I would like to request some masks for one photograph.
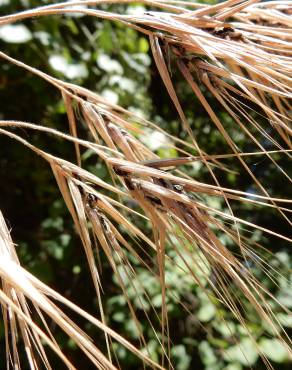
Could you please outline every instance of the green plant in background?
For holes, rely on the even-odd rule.
[[[141,360],[155,367],[151,360],[165,368],[242,369],[246,367],[288,367],[289,353],[286,344],[289,340],[291,298],[289,280],[291,262],[287,249],[289,226],[289,173],[290,123],[288,115],[290,91],[289,84],[291,37],[289,33],[289,6],[282,2],[247,7],[249,2],[230,1],[213,8],[179,2],[101,3],[97,1],[57,5],[46,17],[30,18],[47,13],[45,7],[30,14],[18,13],[17,21],[4,15],[46,4],[46,2],[3,2],[0,35],[2,41],[1,108],[3,115],[1,125],[1,207],[18,244],[16,251],[23,265],[34,275],[94,316],[71,317],[94,340],[95,348],[82,331],[72,326],[68,318],[49,301],[51,295],[57,302],[63,299],[43,286],[19,267],[8,231],[2,221],[1,268],[4,327],[2,337],[6,334],[8,359],[14,367],[25,362],[22,342],[18,347],[20,359],[13,344],[17,329],[13,320],[22,318],[19,324],[31,368],[36,368],[41,358],[46,367],[60,368],[58,360],[42,342],[46,342],[61,357],[60,348],[77,368],[88,368],[88,360],[80,355],[80,348],[90,355],[94,367],[102,368],[141,368]],[[50,165],[75,223],[74,227],[53,180],[47,161]],[[7,136],[28,145],[43,158],[37,158],[21,145],[11,143]],[[75,229],[81,238],[90,268],[89,272]],[[68,118],[72,137],[61,137],[60,132],[66,132]],[[45,338],[30,321],[30,316],[49,337]],[[16,121],[41,122],[43,128]],[[87,277],[90,272],[95,284],[96,295]],[[29,313],[22,293],[31,300]],[[56,323],[70,336],[68,340],[57,327]],[[37,308],[45,311],[45,316],[38,316]],[[20,127],[19,131],[6,129],[13,126]],[[172,167],[162,160],[172,159]],[[7,263],[7,253],[15,263]],[[95,95],[77,85],[101,94]],[[262,47],[262,56],[254,52]],[[42,354],[39,359],[33,345]],[[38,70],[48,73],[35,76]],[[12,343],[10,360],[8,345]],[[177,109],[184,129],[177,118]],[[150,48],[155,56],[152,63]],[[120,337],[106,328],[111,327]]]

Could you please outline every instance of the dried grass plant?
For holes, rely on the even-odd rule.
[[[272,280],[277,271],[272,271],[260,255],[261,246],[248,238],[243,230],[260,230],[264,233],[291,242],[290,238],[236,217],[232,208],[234,202],[250,203],[255,213],[258,206],[271,207],[281,215],[283,223],[291,224],[291,199],[273,198],[250,169],[247,160],[252,156],[265,157],[273,163],[276,172],[291,182],[287,169],[281,167],[274,155],[291,157],[292,35],[291,3],[287,1],[230,0],[212,6],[175,0],[140,0],[146,5],[155,9],[140,15],[128,15],[99,10],[99,4],[122,3],[127,1],[68,1],[27,11],[0,17],[0,26],[33,17],[76,13],[76,5],[87,5],[77,11],[90,16],[122,23],[141,32],[149,38],[153,57],[162,79],[181,120],[182,127],[190,138],[184,141],[174,137],[159,127],[83,88],[57,79],[12,58],[2,51],[0,57],[30,72],[55,87],[63,97],[68,116],[70,135],[39,124],[15,121],[0,121],[0,133],[23,144],[49,163],[83,245],[98,299],[100,319],[93,317],[44,284],[25,270],[20,264],[4,218],[0,213],[0,268],[1,286],[0,295],[6,338],[7,368],[20,369],[19,343],[24,346],[30,369],[51,368],[45,349],[50,347],[70,370],[76,368],[62,352],[47,324],[48,317],[54,321],[79,347],[98,369],[114,369],[119,367],[113,354],[112,342],[117,341],[140,358],[144,365],[154,368],[173,368],[170,352],[172,346],[166,300],[169,293],[165,280],[165,263],[176,263],[166,252],[171,247],[182,261],[181,268],[186,271],[202,289],[206,288],[205,278],[214,291],[212,298],[226,306],[245,328],[257,347],[252,331],[246,326],[245,309],[246,300],[251,304],[259,318],[267,323],[290,351],[290,338],[276,318],[270,299],[281,310],[288,312],[256,278],[244,260],[249,257]],[[178,99],[168,64],[169,55],[185,80],[230,148],[229,154],[209,155],[201,149],[184,113],[183,103]],[[141,347],[137,348],[107,326],[103,306],[102,278],[95,255],[96,248],[105,254],[128,304],[128,308],[139,332]],[[162,302],[161,313],[154,308],[142,283],[137,294],[142,303],[147,300],[152,308],[144,313],[161,347],[162,357],[156,364],[142,348],[146,344],[139,320],[128,296],[124,281],[125,274],[131,282],[137,275],[129,254],[160,281]],[[73,142],[76,153],[76,165],[34,146],[16,133],[15,128],[25,128]],[[257,189],[256,194],[222,187],[214,172],[215,166],[228,171],[225,159],[233,158],[252,179]],[[247,153],[240,150],[208,101],[209,92],[217,99],[247,139],[254,143],[259,151]],[[140,136],[158,130],[168,137],[170,147],[176,148],[181,155],[177,158],[161,159],[139,140]],[[102,353],[94,342],[63,311],[61,306],[66,306],[97,326],[104,333],[108,353]],[[113,181],[109,184],[82,168],[81,152],[84,148],[90,149],[105,163]],[[196,160],[208,169],[213,182],[206,183],[190,178],[185,169]],[[204,200],[205,195],[222,198],[226,206],[226,212],[211,207]],[[229,250],[218,238],[217,231],[225,233],[237,246],[237,254]],[[147,236],[134,222],[140,218],[150,221],[152,226],[152,237]],[[80,120],[87,125],[91,139],[86,141],[78,138]],[[281,143],[256,119],[260,116],[281,137]],[[205,275],[205,268],[212,268],[216,278],[216,284]],[[274,149],[268,151],[261,143],[260,138],[265,138]],[[267,368],[272,368],[270,362],[258,348]],[[129,198],[140,206],[134,210],[129,207]],[[239,298],[235,290],[241,291],[245,299]],[[199,260],[193,257],[194,250],[199,254]]]

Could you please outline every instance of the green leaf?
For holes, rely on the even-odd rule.
[[[199,344],[199,348],[200,356],[202,360],[205,365],[213,365],[217,362],[217,358],[216,357],[213,349],[207,341],[203,341]]]
[[[139,338],[139,331],[135,322],[132,318],[125,323],[125,328],[128,333],[130,336],[130,337],[135,339]]]
[[[228,338],[235,334],[236,330],[236,326],[234,322],[230,321],[220,321],[220,322],[215,324],[214,326],[217,331],[225,338]]]
[[[8,24],[0,27],[0,39],[7,43],[16,43],[14,44],[21,43],[25,43],[31,40],[32,36],[32,35],[30,31],[27,27],[22,24],[14,25],[10,25]]]
[[[158,295],[157,295],[152,299],[152,303],[154,307],[161,307],[162,305],[162,295],[160,294]]]
[[[72,272],[77,275],[78,274],[81,272],[81,267],[79,265],[75,265],[74,267],[73,265]]]
[[[158,344],[156,340],[152,339],[147,343],[147,348],[143,348],[141,352],[148,356],[150,355],[150,358],[156,362],[160,361],[159,360],[158,355]]]
[[[117,313],[113,314],[112,319],[117,322],[123,322],[125,319],[125,313],[123,312],[115,312]]]
[[[46,229],[48,228],[52,228],[58,230],[58,231],[62,231],[63,229],[63,225],[64,221],[61,217],[57,217],[55,218],[49,218],[45,219],[42,223],[42,227]]]
[[[164,158],[174,158],[178,156],[177,150],[174,148],[160,148],[159,147],[158,152],[159,157]]]
[[[173,347],[172,346],[171,353],[174,358],[176,358],[176,367],[174,367],[178,370],[185,370],[189,369],[189,366],[191,361],[191,357],[187,354],[186,349],[184,345],[177,345]]]
[[[59,243],[53,240],[45,240],[47,241],[42,241],[41,244],[43,247],[47,249],[48,253],[58,260],[62,260],[64,256],[64,249],[63,247],[59,245]]]
[[[278,296],[277,295],[277,300],[284,306],[287,308],[292,308],[292,295],[291,288],[289,287],[285,288],[282,288]]]
[[[254,365],[257,360],[259,355],[256,348],[255,343],[249,338],[244,338],[244,339],[240,341],[237,345],[231,347],[227,350],[225,352],[223,356],[226,361],[231,362],[238,362],[245,366],[250,366]]]
[[[197,314],[197,318],[202,322],[207,322],[211,320],[215,315],[216,313],[216,309],[214,305],[210,302],[206,302],[200,309]]]
[[[61,244],[61,245],[65,247],[69,245],[71,239],[71,235],[67,234],[63,234],[60,236]]]
[[[107,21],[104,21],[103,24],[104,27],[102,31],[99,35],[98,42],[99,40],[99,45],[105,52],[109,53],[113,50],[112,33],[113,33],[111,24]]]
[[[230,364],[223,369],[225,370],[242,370],[242,365],[239,363],[232,363]]]
[[[292,328],[292,316],[287,314],[281,313],[280,313],[276,315],[277,318],[281,324],[282,325],[285,327],[290,328]]]
[[[146,38],[139,38],[138,47],[139,48],[139,52],[143,53],[147,53],[149,50],[149,44]]]
[[[70,30],[74,35],[78,35],[79,31],[75,23],[72,19],[69,18],[66,23]]]
[[[275,362],[280,363],[287,361],[289,358],[289,354],[283,343],[278,339],[270,339],[264,338],[260,340],[259,345],[260,349],[267,357],[269,359]]]

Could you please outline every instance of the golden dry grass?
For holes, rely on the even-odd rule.
[[[42,283],[20,266],[7,226],[0,214],[0,274],[2,285],[0,293],[6,336],[7,368],[9,361],[15,369],[20,367],[17,340],[18,335],[22,336],[30,367],[36,370],[39,360],[50,370],[44,343],[52,348],[69,369],[75,368],[62,353],[47,325],[45,316],[51,318],[68,336],[72,338],[98,369],[115,369],[117,365],[112,354],[112,340],[119,342],[153,368],[173,368],[170,355],[171,347],[166,297],[168,293],[165,281],[165,262],[176,263],[167,255],[167,246],[173,248],[183,261],[183,267],[200,287],[205,288],[200,276],[205,275],[204,266],[212,267],[218,284],[209,281],[215,298],[227,307],[247,330],[250,338],[257,344],[246,324],[244,304],[227,285],[230,280],[250,303],[261,320],[265,321],[289,350],[290,339],[278,320],[267,298],[273,299],[279,308],[287,312],[287,308],[282,306],[241,261],[248,256],[269,274],[264,261],[257,255],[261,246],[252,243],[241,231],[245,228],[250,231],[257,230],[291,242],[289,238],[235,216],[230,201],[250,203],[256,210],[258,206],[272,207],[291,225],[290,217],[292,200],[273,198],[249,168],[246,159],[252,156],[266,156],[290,183],[291,179],[286,169],[279,166],[273,154],[291,155],[291,132],[292,20],[289,14],[289,1],[276,1],[261,3],[255,1],[231,0],[213,6],[177,1],[145,1],[140,2],[159,10],[133,16],[98,10],[98,5],[105,3],[119,3],[119,1],[77,1],[46,6],[21,13],[0,17],[0,26],[28,18],[77,12],[73,5],[88,5],[81,12],[87,15],[122,23],[148,35],[155,63],[190,140],[184,141],[174,137],[157,126],[81,87],[57,79],[12,58],[4,52],[0,52],[0,57],[36,75],[56,87],[63,98],[68,116],[70,135],[37,124],[15,121],[0,121],[0,133],[20,142],[49,163],[82,243],[98,299],[100,320],[93,317]],[[141,283],[138,295],[151,304],[151,313],[145,311],[145,316],[161,347],[162,354],[159,365],[107,326],[103,307],[102,290],[103,283],[95,255],[95,248],[104,252],[121,288],[138,331],[142,348],[146,343],[139,320],[127,292],[121,271],[131,279],[137,278],[135,267],[128,258],[129,253],[158,279],[161,285],[162,309],[157,313]],[[209,155],[200,148],[177,95],[168,66],[169,54],[186,81],[229,146],[231,152],[221,155]],[[70,141],[75,145],[76,165],[35,147],[12,130],[21,127]],[[258,192],[254,194],[222,187],[214,172],[214,167],[230,170],[223,161],[229,158],[236,160],[253,180]],[[206,89],[218,100],[248,140],[252,141],[259,150],[245,154],[238,148],[204,94]],[[62,303],[81,315],[103,331],[107,345],[107,353],[102,353],[89,337],[64,314],[56,303]],[[182,157],[161,159],[138,139],[139,135],[147,135],[156,130],[163,132],[169,140],[169,146],[177,149]],[[84,148],[90,149],[105,163],[113,181],[109,184],[82,168],[81,152]],[[199,160],[208,170],[213,181],[206,183],[190,178],[180,165],[190,165]],[[238,247],[237,255],[231,252],[219,239],[214,230],[223,231]],[[257,114],[262,115],[282,139],[282,144],[278,143],[269,132],[256,121]],[[203,201],[206,195],[224,200],[227,212],[211,207]],[[78,139],[79,120],[74,107],[78,107],[79,114],[88,128],[90,140]],[[141,217],[151,222],[152,237],[147,236],[128,216],[135,220]],[[259,137],[265,137],[275,149],[267,151],[260,142]],[[37,326],[28,307],[32,307],[44,325]],[[142,256],[156,253],[156,262],[150,265]],[[119,225],[137,242],[135,246],[124,237]],[[135,211],[127,206],[129,198],[139,205]],[[193,258],[192,250],[200,251],[200,261]],[[269,361],[258,349],[267,367],[271,368]],[[161,324],[159,328],[155,326],[153,318]]]

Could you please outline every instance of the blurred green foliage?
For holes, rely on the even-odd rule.
[[[155,121],[174,135],[184,138],[175,110],[160,79],[149,50],[149,44],[145,37],[121,24],[82,16],[77,13],[71,16],[55,16],[29,20],[0,29],[0,48],[11,56],[57,77],[79,84],[97,92],[112,101]],[[0,136],[0,207],[12,231],[12,236],[17,245],[17,252],[24,266],[42,280],[93,314],[98,315],[97,303],[93,293],[93,286],[88,281],[89,273],[81,245],[47,164],[19,144]],[[167,303],[173,342],[171,351],[176,370],[200,369],[211,370],[242,370],[247,367],[258,369],[265,368],[247,330],[234,320],[230,312],[208,297],[189,274],[178,268],[181,261],[172,249],[168,253],[177,261],[177,267],[166,263],[166,281],[169,291]],[[61,98],[53,88],[40,79],[21,69],[1,60],[0,91],[0,119],[16,119],[38,123],[68,131],[67,117]],[[173,79],[184,108],[200,144],[207,153],[224,153],[227,147],[221,136],[212,126],[211,122],[173,66]],[[139,345],[137,330],[129,312],[125,298],[112,274],[104,256],[100,256],[103,266],[103,277],[106,282],[104,301],[109,325],[126,338]],[[247,327],[253,333],[259,347],[277,369],[288,369],[287,352],[272,330],[254,318],[251,311]],[[149,309],[149,303],[138,297],[140,283],[147,292],[154,307],[159,309],[161,305],[160,284],[143,268],[139,267],[138,281],[134,283],[136,290],[124,280],[129,298],[137,312]],[[271,238],[267,241],[260,233],[254,233],[253,239],[262,243],[276,253],[276,257],[267,256],[271,266],[282,271],[284,276],[291,266],[291,260],[284,244]],[[74,160],[74,152],[71,145],[36,133],[23,132],[31,142],[69,160]],[[289,189],[281,184],[267,160],[254,164],[253,171],[261,181],[278,196],[282,194],[289,195]],[[288,235],[288,230],[277,225],[277,215],[267,210],[260,220],[255,212],[251,214],[249,204],[234,205],[236,215]],[[52,327],[64,351],[79,369],[90,368],[72,342]],[[31,0],[0,0],[0,10],[3,15],[52,2]],[[215,171],[223,185],[249,191],[254,188],[249,177]],[[232,128],[234,141],[244,150],[252,151],[252,147],[217,102],[212,102],[227,127]],[[274,293],[279,301],[288,307],[292,308],[292,295],[286,280],[280,274],[277,278],[279,287]],[[146,321],[141,323],[147,340],[147,349],[153,358],[157,360],[160,353],[159,346]],[[137,360],[119,345],[113,344],[123,369],[137,369]],[[83,154],[84,162],[88,169],[106,180],[108,173],[88,152]],[[132,14],[146,10],[140,3],[112,5],[116,11]],[[102,336],[91,325],[75,318],[97,342],[103,343]],[[197,163],[189,174],[204,181],[209,181],[208,173]],[[291,329],[292,323],[288,315],[275,312],[278,319],[287,330]],[[170,152],[158,145],[154,148],[161,157],[176,156],[176,151]],[[203,286],[207,287],[206,277],[213,279],[212,270],[206,267],[205,275],[201,277]],[[258,277],[268,285],[269,281],[256,267],[251,266]],[[84,127],[78,127],[80,136],[87,138],[87,133]],[[0,351],[0,369],[4,364],[4,351]],[[182,299],[187,303],[188,312],[179,305]],[[223,243],[231,243],[225,235],[220,235]],[[4,345],[3,331],[0,331],[2,349]],[[220,201],[215,206],[222,210],[224,206]]]

